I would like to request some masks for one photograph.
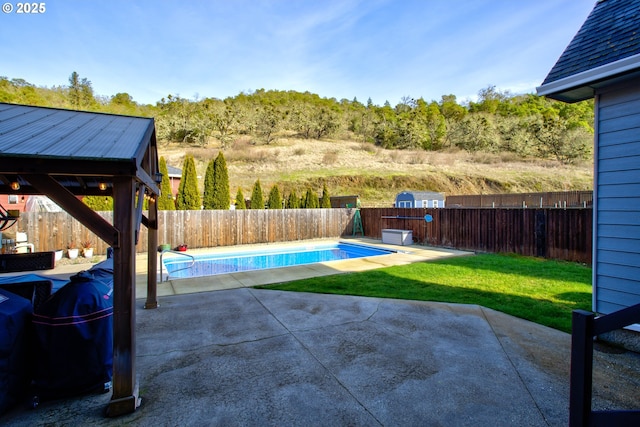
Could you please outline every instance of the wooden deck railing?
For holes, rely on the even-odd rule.
[[[640,426],[640,410],[592,411],[592,381],[593,359],[593,341],[596,336],[640,322],[640,303],[610,314],[596,318],[593,313],[582,310],[574,310],[572,320],[571,365],[570,378],[570,416],[569,423],[570,427],[595,426]]]

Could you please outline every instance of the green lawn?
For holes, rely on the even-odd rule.
[[[456,303],[477,304],[567,332],[571,331],[571,312],[576,309],[591,310],[591,268],[578,264],[511,255],[482,254],[385,268],[359,273],[341,274],[267,286],[263,288],[292,291],[341,294]]]

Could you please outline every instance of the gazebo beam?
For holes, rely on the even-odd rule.
[[[73,194],[51,177],[45,174],[30,174],[25,176],[34,188],[51,199],[94,233],[101,239],[116,248],[119,245],[118,232],[116,228],[77,198]]]

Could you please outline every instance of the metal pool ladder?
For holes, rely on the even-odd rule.
[[[160,283],[164,282],[163,268],[164,270],[163,256],[166,252],[186,256],[190,258],[191,258],[191,264],[185,267],[178,269],[173,272],[175,272],[187,269],[192,267],[195,263],[195,257],[182,251],[168,250],[163,250],[160,255],[161,277]],[[169,273],[167,273],[167,281],[169,278]]]

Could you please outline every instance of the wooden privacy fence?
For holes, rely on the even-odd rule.
[[[466,208],[462,209],[370,208],[361,210],[364,233],[367,237],[380,239],[382,235],[381,229],[400,229],[412,231],[414,242],[434,246],[495,253],[511,253],[587,263],[591,264],[592,234],[592,209],[500,209]],[[432,216],[433,220],[427,224],[424,218],[427,214]]]
[[[547,208],[592,207],[593,203],[593,191],[565,191],[561,192],[516,193],[475,195],[448,195],[446,198],[446,206],[450,208],[456,208],[460,207],[469,208],[478,208],[482,207],[503,208],[507,207],[516,208]]]
[[[290,210],[216,210],[158,211],[159,224],[158,237],[158,244],[166,243],[174,247],[180,244],[187,244],[189,248],[193,248],[291,241],[326,238],[337,238],[351,233],[355,209],[292,209]],[[48,251],[66,248],[72,240],[79,246],[82,241],[91,240],[94,244],[95,254],[105,254],[108,246],[66,212],[23,212],[16,226],[8,232],[22,231],[27,233],[29,241],[34,244],[36,251]],[[147,228],[141,225],[137,252],[147,251]],[[98,212],[101,216],[111,223],[113,219],[112,212]]]
[[[383,228],[411,230],[417,243],[433,246],[485,252],[503,252],[580,262],[591,263],[592,233],[592,209],[468,209],[362,208],[361,213],[365,237],[381,239]],[[159,211],[158,244],[168,243],[173,247],[186,243],[189,248],[209,247],[305,240],[323,238],[335,238],[352,235],[355,209],[326,209],[246,210]],[[69,242],[74,241],[79,245],[84,240],[93,240],[96,254],[106,254],[107,245],[66,213],[23,212],[17,224],[9,232],[24,231],[37,251],[47,251],[66,248]],[[142,225],[137,249],[140,253],[147,250],[147,229]],[[102,212],[102,216],[112,222],[112,212]],[[427,213],[434,218],[429,224],[423,219]]]

